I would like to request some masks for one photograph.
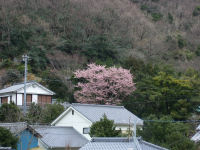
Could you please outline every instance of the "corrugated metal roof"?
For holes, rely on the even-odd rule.
[[[197,133],[193,136],[192,136],[191,140],[195,142],[196,142],[200,141],[200,131],[196,132]]]
[[[20,84],[16,84],[14,85],[0,90],[0,94],[8,93],[13,92],[15,92],[19,90],[20,89],[24,88],[24,83],[18,83]],[[27,87],[31,85],[36,84],[44,89],[45,89],[51,93],[54,94],[54,92],[50,90],[38,83],[34,81],[29,81],[29,83],[28,81],[26,85]]]
[[[0,90],[0,94],[5,93],[14,92],[24,87],[24,85],[22,82],[21,84],[17,84],[6,88]],[[33,83],[27,83],[27,87],[28,86]]]
[[[46,126],[37,126],[39,127],[34,126],[35,130],[42,136],[41,141],[47,145],[48,147],[53,148],[64,148],[68,146],[73,147],[81,147],[87,143],[88,141],[84,136],[80,134],[72,127],[64,127]]]
[[[198,131],[200,130],[200,125],[197,125],[199,126],[195,129]]]
[[[165,148],[159,146],[145,141],[141,139],[138,139],[140,146],[142,150],[169,150]]]
[[[136,116],[132,113],[127,110],[124,106],[120,106],[106,105],[101,105],[89,104],[85,104],[73,103],[71,106],[76,110],[86,117],[88,119],[93,122],[99,121],[101,117],[105,114],[109,120],[114,120],[115,124],[129,124],[129,119],[131,123],[134,123],[136,121],[137,121],[137,125],[143,125],[143,120],[142,120]]]
[[[80,149],[81,150],[138,150],[134,142],[133,143],[133,139],[128,140],[127,138],[107,138],[103,137],[105,138],[94,138],[87,144]],[[161,147],[147,142],[140,139],[139,138],[139,143],[142,150],[168,150],[166,149]]]
[[[23,122],[18,122],[14,123],[0,123],[0,127],[3,127],[11,131],[11,133],[16,134],[17,134],[21,132],[27,128],[27,123]]]

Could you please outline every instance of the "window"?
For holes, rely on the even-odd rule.
[[[89,134],[90,130],[90,128],[83,128],[83,134]]]
[[[74,110],[72,110],[72,115],[74,115]]]

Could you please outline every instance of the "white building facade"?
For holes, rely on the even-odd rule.
[[[76,129],[79,133],[83,135],[89,140],[91,140],[89,133],[90,128],[93,123],[100,120],[103,116],[104,114],[106,115],[108,119],[113,120],[116,126],[116,130],[120,130],[124,133],[127,132],[134,123],[135,121],[138,126],[142,126],[143,124],[143,120],[142,120],[127,110],[122,106],[99,105],[98,105],[88,104],[73,104],[56,119],[50,124],[54,126],[72,127]]]
[[[51,104],[52,102],[52,97],[55,93],[52,91],[48,89],[40,84],[36,82],[32,81],[33,82],[27,82],[26,87],[26,95],[27,93],[26,100],[26,105],[30,105],[32,103],[40,104],[42,105],[47,104]],[[24,84],[22,83],[18,84],[16,84],[14,85],[0,90],[0,104],[6,103],[10,103],[12,102],[19,106],[23,106],[24,104]]]

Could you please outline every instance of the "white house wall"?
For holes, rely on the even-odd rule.
[[[38,95],[32,95],[32,102],[33,102],[37,104],[38,102]]]
[[[26,90],[27,94],[33,94],[48,95],[53,95],[51,93],[46,90],[45,90],[42,88],[36,85],[33,85],[29,87],[28,86]],[[19,93],[24,93],[24,89],[22,89],[17,92]]]
[[[85,119],[85,118],[75,111],[74,110],[74,115],[72,115],[72,109],[70,109],[66,115],[60,120],[55,124],[55,126],[59,126],[74,127],[79,133],[83,135],[89,140],[92,138],[88,135],[90,134],[83,134],[83,128],[87,128],[91,126],[92,124],[89,120]]]
[[[17,105],[22,105],[22,98],[23,94],[17,94]]]
[[[12,103],[13,101],[16,105],[16,94],[12,94]]]

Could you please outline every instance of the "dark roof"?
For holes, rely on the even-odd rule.
[[[75,147],[81,147],[87,143],[88,141],[85,137],[78,132],[72,127],[66,127],[48,126],[34,126],[35,130],[42,136],[41,141],[46,145],[49,147],[54,148],[65,148],[66,146]]]
[[[143,125],[143,120],[142,120],[129,111],[123,106],[104,105],[88,104],[87,104],[74,103],[70,106],[80,113],[85,117],[92,122],[95,122],[100,120],[100,118],[102,118],[104,114],[109,118],[107,119],[114,120],[115,125],[116,124],[129,124],[129,122],[133,124],[135,122],[137,122],[137,125]],[[68,111],[67,109],[66,111],[61,114],[52,124],[54,124],[64,116]]]
[[[114,137],[116,138],[101,137],[103,138],[99,137],[101,138],[94,138],[87,144],[80,149],[81,150],[168,150],[164,148],[153,144],[142,140],[141,138],[136,139],[139,143],[139,148],[138,148],[136,143],[133,140],[133,138],[129,138],[131,139],[121,137],[119,138]]]

